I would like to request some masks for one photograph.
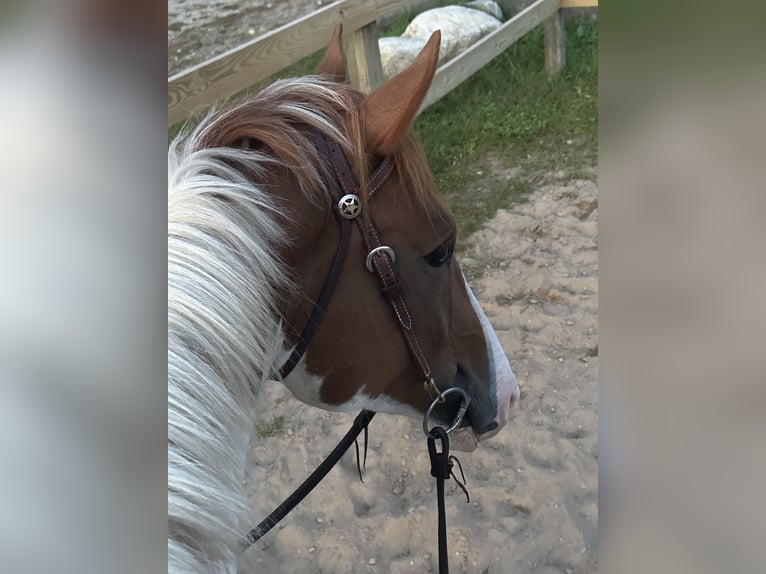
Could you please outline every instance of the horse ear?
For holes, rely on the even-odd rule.
[[[405,70],[384,84],[363,100],[365,135],[368,152],[386,155],[392,153],[412,122],[431,84],[437,66],[441,34],[438,29],[432,35],[413,63]]]
[[[342,30],[342,23],[338,23],[335,28],[332,35],[326,52],[323,58],[318,65],[315,71],[316,75],[327,75],[334,81],[342,83],[346,80],[345,62],[343,56],[341,40]]]

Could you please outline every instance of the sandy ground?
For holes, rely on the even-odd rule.
[[[468,504],[454,484],[448,483],[448,518],[450,565],[452,573],[589,573],[597,570],[597,473],[598,451],[597,377],[598,357],[597,324],[597,192],[594,170],[591,180],[556,182],[555,174],[525,203],[499,212],[483,229],[469,238],[463,259],[467,272],[480,278],[471,282],[505,349],[522,389],[522,399],[506,429],[474,452],[461,454],[472,501]],[[365,485],[358,481],[353,452],[349,452],[316,491],[243,558],[242,571],[278,573],[437,572],[435,486],[419,421],[381,414],[372,422]],[[260,398],[266,423],[282,416],[285,423],[271,437],[259,439],[252,449],[250,487],[254,524],[306,477],[346,431],[354,415],[324,412],[301,404],[282,386],[274,383]]]
[[[213,57],[232,49],[269,31],[307,15],[333,2],[333,0],[168,0],[168,76],[173,75]],[[514,0],[513,5],[519,9],[532,0]]]
[[[173,75],[257,37],[269,31],[306,15],[335,0],[168,0],[168,76]]]

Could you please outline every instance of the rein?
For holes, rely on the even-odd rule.
[[[281,380],[289,375],[305,353],[318,328],[339,280],[349,249],[352,223],[357,223],[367,251],[366,268],[377,276],[383,297],[390,302],[393,313],[410,353],[422,372],[424,388],[432,401],[424,416],[423,429],[428,441],[428,449],[431,462],[431,474],[437,480],[439,574],[448,574],[448,564],[444,481],[452,477],[469,499],[462,468],[457,458],[449,454],[449,433],[459,425],[468,409],[471,399],[463,389],[453,386],[441,392],[434,381],[431,369],[416,336],[401,281],[393,266],[396,256],[392,247],[383,244],[370,214],[364,214],[359,196],[360,186],[340,145],[315,131],[315,143],[320,154],[335,176],[335,185],[330,186],[332,198],[336,202],[340,228],[340,238],[332,264],[306,326],[287,360],[279,370]],[[240,550],[245,551],[268,532],[313,490],[345,453],[361,432],[365,430],[365,461],[367,446],[367,426],[376,413],[363,409],[355,419],[350,429],[327,457],[293,493],[240,541]],[[460,393],[461,401],[453,423],[447,429],[437,426],[429,430],[428,425],[432,412],[438,405],[446,403],[446,395]],[[368,184],[368,204],[393,173],[394,163],[391,156],[386,156],[370,177]],[[457,479],[452,469],[456,461],[463,480]],[[441,449],[437,449],[435,441],[440,441]],[[361,476],[357,447],[357,462]]]
[[[310,493],[343,456],[362,430],[366,431],[368,425],[376,413],[372,411],[362,410],[357,416],[349,430],[332,451],[301,485],[297,488],[274,510],[242,539],[240,541],[240,547],[242,551],[246,550],[261,538],[269,531]]]

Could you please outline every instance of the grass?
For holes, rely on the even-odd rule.
[[[566,22],[568,63],[559,77],[549,79],[544,69],[544,43],[542,26],[536,28],[440,101],[427,109],[416,121],[415,125],[425,149],[436,182],[458,223],[460,235],[465,237],[477,229],[501,207],[507,207],[524,198],[540,180],[539,173],[564,171],[575,177],[581,175],[583,170],[595,164],[597,153],[597,129],[598,37],[597,22],[583,16]],[[512,166],[518,170],[512,178],[490,176],[499,163],[506,172]]]
[[[597,161],[598,43],[598,23],[586,15],[566,21],[567,65],[558,77],[551,78],[545,73],[543,27],[539,26],[422,114],[415,123],[437,184],[456,219],[460,237],[466,237],[494,215],[497,210],[523,200],[544,178],[541,174],[564,172],[570,177],[581,177]],[[312,72],[323,55],[320,51],[287,68],[275,76],[247,90],[251,92],[281,77],[301,76]],[[384,29],[386,35],[399,35],[414,15],[405,13]],[[169,138],[173,137],[181,126],[177,125],[169,130]],[[509,168],[516,168],[512,177],[507,177]]]
[[[261,437],[266,438],[273,436],[283,429],[284,425],[284,416],[276,416],[271,422],[265,423],[261,423],[256,425],[256,430],[257,434]]]

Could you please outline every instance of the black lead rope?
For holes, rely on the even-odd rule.
[[[366,430],[369,423],[375,415],[375,411],[362,410],[355,419],[350,429],[333,450],[325,459],[299,487],[266,518],[248,533],[240,542],[241,551],[245,551],[267,533],[312,491],[342,457],[361,432]],[[365,462],[366,460],[366,440],[365,442]]]
[[[436,478],[438,515],[438,540],[439,574],[449,574],[448,558],[445,502],[445,480],[450,477],[449,460],[449,440],[446,431],[441,427],[436,427],[429,432],[428,449],[431,462],[431,475]],[[436,451],[436,439],[441,441],[441,452]]]
[[[356,446],[357,464],[361,481],[362,469],[365,465],[367,452],[367,427],[376,413],[374,411],[362,410],[355,419],[350,429],[333,450],[302,484],[283,502],[240,541],[241,552],[246,550],[265,535],[311,492],[343,456],[353,442]],[[428,450],[431,463],[431,475],[435,477],[437,482],[438,534],[439,574],[449,574],[445,501],[445,480],[453,478],[466,496],[466,503],[470,500],[465,484],[465,476],[459,460],[449,453],[449,438],[445,429],[438,426],[430,430],[428,441]],[[365,434],[364,461],[360,465],[357,437],[363,430]],[[462,479],[457,478],[453,470],[456,462]],[[440,442],[440,450],[437,450],[436,440]]]
[[[431,475],[436,478],[437,492],[438,522],[438,540],[439,574],[449,574],[446,519],[445,502],[445,480],[453,477],[466,496],[468,503],[470,499],[465,484],[465,477],[459,460],[449,454],[449,440],[447,432],[444,428],[437,426],[430,430],[428,440],[428,448],[431,464]],[[456,461],[462,477],[462,482],[456,477],[452,469]],[[436,443],[438,439],[441,444],[441,450],[437,451]]]

